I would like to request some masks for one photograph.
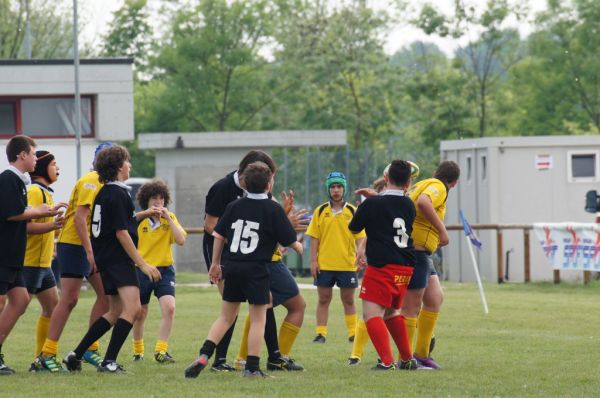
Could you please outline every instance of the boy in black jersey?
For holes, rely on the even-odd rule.
[[[0,375],[9,375],[16,372],[5,364],[3,354],[1,353],[2,345],[20,316],[25,310],[29,301],[29,296],[22,276],[26,246],[27,224],[28,220],[57,215],[59,209],[66,205],[62,203],[58,204],[52,208],[47,204],[42,204],[34,208],[28,206],[26,185],[31,182],[28,172],[34,171],[37,159],[35,149],[35,142],[29,137],[21,135],[12,138],[5,149],[10,166],[0,174],[0,250],[2,257],[0,264],[0,298],[8,298],[6,305],[0,314]]]
[[[137,237],[137,223],[135,219],[133,202],[129,192],[130,188],[123,182],[129,178],[130,167],[129,154],[125,148],[115,145],[104,149],[99,152],[94,165],[101,181],[104,185],[96,197],[92,208],[90,234],[95,260],[100,273],[105,293],[109,300],[109,310],[94,322],[75,350],[67,355],[63,361],[69,371],[80,371],[83,356],[90,344],[102,337],[114,324],[114,327],[104,360],[97,368],[98,372],[116,373],[125,371],[116,361],[119,351],[126,339],[141,308],[139,293],[139,283],[136,271],[136,266],[153,281],[160,280],[160,272],[146,263],[136,249]]]
[[[244,181],[248,195],[229,204],[213,230],[214,242],[212,264],[208,274],[213,283],[224,278],[223,303],[220,316],[213,324],[200,351],[200,356],[185,371],[185,377],[196,377],[206,366],[216,347],[234,321],[237,316],[241,302],[248,301],[250,310],[250,325],[248,354],[244,376],[251,377],[265,377],[259,367],[259,358],[261,342],[264,332],[266,312],[270,300],[269,293],[269,263],[278,242],[285,246],[289,246],[301,254],[302,246],[296,239],[296,234],[282,207],[269,199],[268,193],[272,185],[272,174],[268,166],[260,161],[249,165],[244,172]]]
[[[395,368],[394,359],[389,341],[390,333],[400,352],[401,360],[398,365],[400,369],[417,369],[418,365],[412,354],[403,317],[398,313],[414,268],[415,258],[411,235],[413,222],[416,214],[415,205],[405,193],[411,182],[411,166],[407,161],[393,160],[386,176],[386,189],[380,195],[368,198],[359,206],[348,228],[355,233],[365,229],[366,233],[366,257],[368,264],[364,276],[359,297],[363,300],[363,316],[369,336],[382,361],[373,370],[390,370]],[[357,254],[359,265],[365,266],[365,252],[362,246]]]

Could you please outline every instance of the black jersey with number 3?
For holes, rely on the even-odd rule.
[[[230,203],[214,229],[217,233],[226,238],[228,243],[223,249],[222,260],[223,264],[242,262],[263,263],[269,263],[278,242],[285,247],[296,241],[296,234],[281,205],[269,199],[268,194],[248,194],[248,197],[242,198]]]
[[[414,219],[416,215],[415,205],[403,191],[388,190],[377,196],[368,198],[359,206],[349,225],[349,230],[357,232],[365,229],[367,236],[366,256],[369,265],[379,267],[389,264],[393,264],[409,266],[415,266],[414,250],[411,236]]]
[[[91,241],[95,259],[97,264],[101,267],[106,264],[132,263],[132,261],[121,245],[116,236],[116,231],[121,230],[128,230],[135,246],[137,246],[137,224],[134,213],[134,205],[127,186],[119,182],[109,182],[102,187],[95,199],[92,209],[90,231]]]

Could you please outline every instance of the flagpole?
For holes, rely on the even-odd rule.
[[[478,286],[480,295],[483,305],[485,314],[489,313],[488,307],[484,292],[483,287],[478,269],[474,251],[469,236],[465,236],[466,242],[469,249],[470,254]]]

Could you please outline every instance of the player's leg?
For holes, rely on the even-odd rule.
[[[316,336],[313,341],[316,343],[325,343],[327,334],[328,312],[332,297],[333,285],[329,286],[328,285],[330,281],[327,280],[328,276],[323,275],[328,271],[321,271],[315,281],[317,287],[318,299],[316,313]]]
[[[47,337],[50,324],[50,320],[54,309],[58,303],[59,299],[58,291],[55,284],[48,288],[42,287],[36,294],[37,300],[39,301],[41,308],[41,312],[36,323],[36,337],[35,356],[37,357],[41,352]],[[36,360],[30,370],[35,366],[35,370],[41,370],[41,364]],[[50,269],[47,270],[48,279],[52,279],[54,282],[54,277]]]
[[[364,319],[360,318],[357,322],[351,355],[348,359],[347,364],[350,366],[358,365],[361,361],[364,353],[364,350],[369,340],[369,336]]]
[[[29,302],[29,295],[22,282],[21,275],[17,279],[21,279],[20,283],[14,284],[5,284],[1,281],[0,284],[4,284],[4,287],[0,287],[0,297],[4,293],[7,297],[7,302],[3,310],[0,314],[0,375],[9,375],[14,373],[14,370],[4,364],[4,358],[2,352],[2,346],[19,318],[25,311]]]
[[[248,355],[245,370],[245,376],[263,375],[260,371],[260,359],[261,343],[265,329],[265,325],[266,321],[268,304],[249,304],[250,328],[248,338]]]
[[[164,295],[159,298],[159,303],[162,315],[159,328],[159,339],[156,344],[155,349],[155,360],[161,363],[173,363],[174,359],[168,352],[168,341],[172,330],[176,305],[175,298],[173,295]]]
[[[159,329],[159,338],[155,346],[155,360],[160,363],[174,363],[174,358],[168,352],[168,342],[173,326],[175,310],[175,271],[173,266],[158,268],[161,273],[161,280],[155,283],[154,295],[158,298],[161,311],[161,319]]]
[[[337,277],[336,280],[337,284],[340,288],[340,296],[344,310],[344,317],[347,330],[347,335],[350,342],[354,342],[357,320],[357,313],[354,299],[355,295],[355,291],[358,286],[358,278],[356,272],[336,272]]]
[[[133,325],[133,360],[138,361],[143,360],[145,351],[144,341],[143,338],[145,323],[148,313],[148,303],[144,304],[142,301],[140,312]]]
[[[437,369],[442,368],[439,364],[431,358],[430,351],[430,347],[431,341],[443,301],[443,291],[437,274],[429,276],[429,283],[424,293],[423,300],[423,307],[420,312],[418,317],[417,338],[415,350],[415,356],[423,365]]]
[[[90,312],[89,325],[91,325],[101,316],[108,311],[109,304],[107,296],[104,293],[102,282],[99,272],[91,274],[87,277],[89,283],[94,289],[96,296],[95,301]],[[84,355],[84,360],[94,366],[98,367],[103,360],[103,358],[99,351],[99,341],[94,341],[90,346]]]
[[[401,313],[405,318],[405,323],[408,335],[410,345],[414,348],[414,343],[417,331],[417,321],[418,315],[421,309],[424,292],[428,282],[429,276],[429,270],[428,253],[423,251],[415,251],[415,258],[416,260],[414,270],[405,296],[403,299]]]
[[[143,360],[145,349],[143,337],[145,321],[148,313],[148,306],[153,290],[155,284],[151,281],[149,277],[136,267],[136,271],[140,286],[140,297],[141,309],[139,314],[134,323],[133,330],[133,357],[134,361],[138,361]]]

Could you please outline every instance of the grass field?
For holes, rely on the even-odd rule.
[[[362,365],[350,369],[344,364],[352,348],[346,339],[340,300],[332,303],[327,344],[319,345],[311,343],[314,334],[316,291],[303,290],[308,304],[304,326],[294,348],[293,357],[308,369],[303,373],[275,373],[276,378],[267,380],[246,380],[235,374],[216,374],[206,370],[195,380],[184,380],[183,370],[196,354],[220,305],[216,288],[178,287],[176,322],[170,350],[178,362],[173,365],[160,366],[148,358],[142,364],[131,361],[131,341],[127,342],[118,360],[128,369],[128,375],[99,375],[87,364],[79,374],[29,374],[27,370],[33,355],[33,333],[39,305],[34,301],[5,344],[3,350],[8,364],[18,370],[17,375],[0,378],[0,397],[34,396],[87,397],[123,396],[166,397],[215,396],[225,398],[259,396],[295,397],[429,396],[438,397],[571,397],[598,396],[600,389],[600,325],[598,306],[600,283],[594,282],[587,286],[539,284],[523,285],[485,285],[491,314],[484,315],[475,285],[444,283],[446,298],[437,333],[438,344],[433,355],[444,367],[441,371],[402,372],[380,373],[368,371],[377,358],[370,344]],[[93,298],[91,292],[84,292],[60,342],[61,355],[72,349],[86,330],[88,311]],[[146,348],[153,350],[158,322],[157,304],[153,300],[147,324]],[[179,282],[200,282],[206,280],[204,276],[180,275]],[[237,329],[229,354],[231,362],[237,352],[240,328]],[[276,309],[278,317],[283,316],[284,309]],[[107,343],[106,339],[102,341],[104,351]]]

